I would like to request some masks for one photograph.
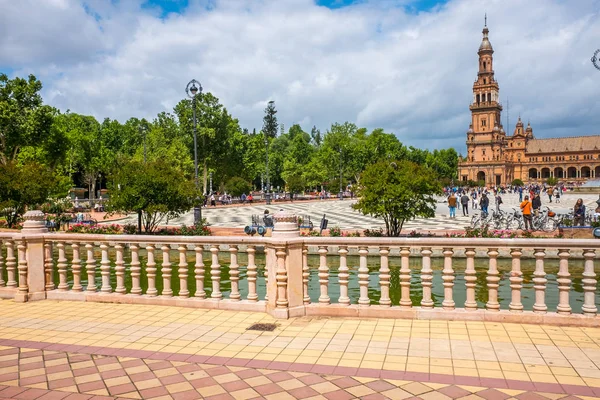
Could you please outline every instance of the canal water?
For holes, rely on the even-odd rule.
[[[570,303],[574,313],[580,313],[583,300],[582,276],[584,261],[579,259],[573,259],[568,262],[572,285],[570,293]],[[555,311],[558,301],[557,274],[559,259],[547,259],[544,264],[547,275],[546,303],[549,311]],[[522,301],[525,310],[531,310],[535,300],[533,285],[535,259],[521,259],[523,278]],[[457,258],[452,260],[455,277],[453,296],[457,308],[463,308],[466,296],[466,289],[464,275],[467,259]],[[488,258],[475,259],[476,275],[477,279],[475,292],[478,308],[484,308],[488,298],[486,275],[488,264]],[[511,266],[511,259],[498,259],[498,268],[500,272],[499,301],[502,309],[507,309],[510,302],[510,283],[508,279]],[[441,307],[443,299],[443,282],[442,278],[443,258],[431,258],[433,273],[432,297],[436,307]],[[378,304],[380,296],[379,283],[379,257],[368,257],[369,279],[368,291],[372,304]],[[421,257],[410,257],[411,276],[411,298],[414,306],[419,306],[422,298],[422,292],[420,275]],[[398,305],[400,300],[400,257],[390,257],[390,297],[393,305]],[[347,262],[350,272],[348,290],[352,305],[356,304],[359,297],[359,286],[357,276],[359,256],[347,256]],[[319,255],[309,255],[308,260],[310,271],[309,294],[313,302],[318,302],[319,294],[318,271]],[[231,288],[229,272],[229,252],[220,252],[219,257],[221,276],[220,288],[224,298],[228,298]],[[330,272],[329,294],[332,303],[336,303],[339,296],[338,271],[339,257],[328,257]],[[247,271],[247,254],[240,252],[238,256],[240,266],[239,283],[242,299],[246,298],[248,292]],[[258,267],[257,291],[260,299],[264,299],[265,291],[264,269],[265,255],[257,252],[256,261]],[[170,260],[172,267],[172,286],[175,297],[179,293],[178,253],[172,250]],[[197,287],[194,277],[194,254],[188,251],[188,287],[192,297]],[[210,273],[210,253],[204,251],[205,272],[204,285],[208,298],[212,291],[212,283]],[[140,260],[142,268],[141,281],[143,293],[147,290],[147,276],[145,266],[145,251],[140,251]],[[155,257],[157,264],[156,286],[160,294],[162,290],[162,277],[160,271],[161,253],[157,250]],[[131,287],[131,278],[129,269],[130,253],[127,249],[125,253],[126,267],[125,284],[128,294]],[[114,255],[111,250],[111,283],[114,291],[116,287],[116,277],[114,267]],[[100,253],[96,257],[96,283],[100,289],[101,281],[99,266]],[[87,277],[84,260],[82,260],[82,286],[87,286]],[[72,285],[72,274],[70,266],[68,272],[68,283]],[[596,304],[600,306],[600,293],[597,289]],[[58,285],[58,273],[55,266],[54,279]],[[57,257],[55,253],[55,265]]]

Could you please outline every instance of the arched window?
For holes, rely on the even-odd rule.
[[[484,71],[486,69],[486,65],[487,65],[485,61],[484,60],[483,65]]]
[[[491,102],[491,93],[489,93],[487,94],[488,102]]]

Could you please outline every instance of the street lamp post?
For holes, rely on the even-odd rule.
[[[265,196],[266,204],[269,205],[271,204],[270,183],[269,174],[269,166],[268,145],[268,137],[265,131],[265,137],[266,159],[266,179]]]
[[[210,178],[210,194],[212,194],[213,190],[213,172],[210,172],[209,176]]]
[[[202,87],[200,83],[193,78],[187,85],[185,90],[187,95],[192,99],[193,117],[193,125],[194,147],[194,157],[195,177],[195,181],[196,189],[199,189],[198,170],[197,140],[197,127],[196,110],[197,94],[202,92]],[[198,224],[202,222],[201,210],[201,206],[198,198],[196,198],[194,209],[194,224]]]
[[[340,182],[339,187],[340,185],[339,193],[338,195],[340,200],[343,200],[343,196],[342,179],[342,149],[340,146]]]

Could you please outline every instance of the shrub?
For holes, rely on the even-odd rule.
[[[134,224],[125,224],[123,227],[123,232],[126,234],[135,234],[137,231],[137,226]]]
[[[364,235],[367,237],[382,237],[384,236],[383,232],[383,228],[379,228],[377,229],[367,229],[364,231]]]
[[[329,236],[334,237],[338,237],[342,236],[341,228],[338,226],[330,228],[329,232]]]

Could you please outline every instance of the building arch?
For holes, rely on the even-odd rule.
[[[570,178],[577,178],[577,168],[575,167],[568,167],[567,172],[567,177]]]
[[[596,166],[594,172],[595,170],[595,177],[600,177],[600,166]]]
[[[586,166],[585,166],[581,168],[581,178],[590,178],[591,176],[591,171],[590,167]]]
[[[530,168],[528,174],[529,179],[537,179],[538,175],[538,171],[537,168]]]
[[[550,173],[550,169],[547,167],[545,167],[541,169],[541,177],[542,179],[546,179],[550,178],[551,174]]]
[[[564,175],[564,169],[561,167],[556,167],[554,170],[554,177],[558,178],[558,179],[566,177]]]
[[[484,183],[486,179],[486,175],[484,171],[479,171],[477,174],[477,181],[484,181]]]

